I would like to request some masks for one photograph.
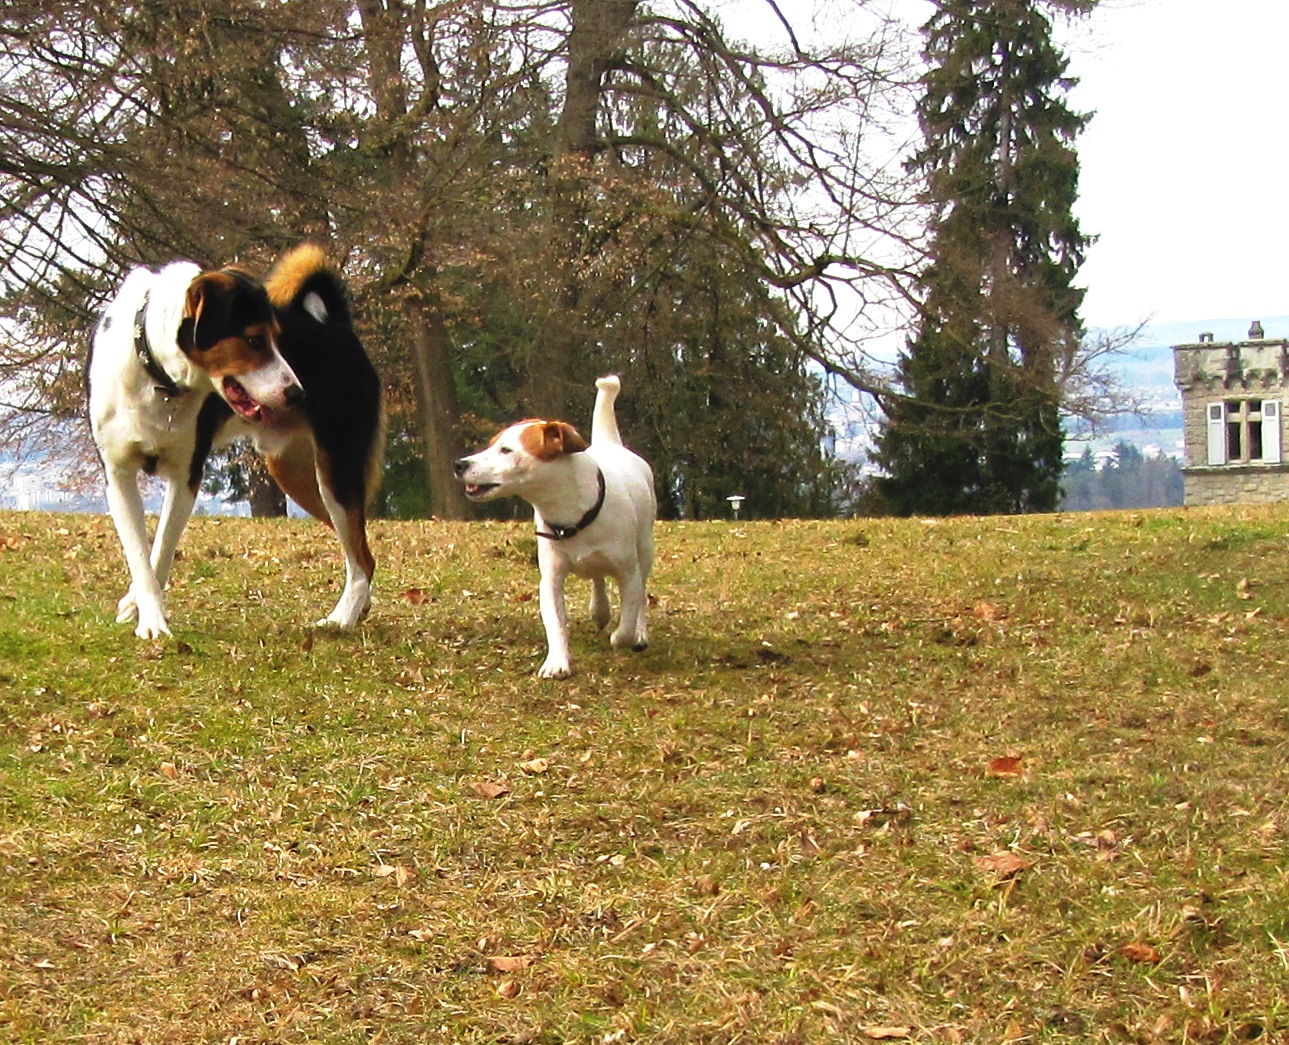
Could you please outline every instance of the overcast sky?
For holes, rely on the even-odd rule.
[[[1080,199],[1076,209],[1085,234],[1098,236],[1078,279],[1087,290],[1082,317],[1088,327],[1134,326],[1138,323],[1289,316],[1289,0],[1102,0],[1097,11],[1057,34],[1080,84],[1071,97],[1074,109],[1096,114],[1076,143],[1081,163]],[[774,31],[765,0],[719,0],[714,4],[732,29]],[[930,0],[873,0],[917,27],[932,11]],[[832,20],[847,8],[844,0],[813,0],[808,7]],[[801,27],[808,0],[779,0],[781,8]]]
[[[1072,73],[1082,80],[1073,97],[1077,108],[1097,113],[1078,141],[1081,169],[1079,216],[1085,232],[1099,236],[1080,275],[1088,292],[1082,317],[1089,326],[1129,325],[1149,317],[1157,322],[1289,315],[1289,83],[1285,65],[1289,39],[1289,3],[1284,0],[1105,0],[1068,47]]]

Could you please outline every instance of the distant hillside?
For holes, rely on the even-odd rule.
[[[1245,340],[1253,318],[1260,318],[1267,338],[1289,337],[1289,316],[1175,321],[1144,326],[1135,344],[1110,365],[1125,387],[1137,392],[1153,403],[1157,396],[1180,401],[1173,382],[1172,346],[1197,342],[1201,333],[1212,333],[1215,342]]]

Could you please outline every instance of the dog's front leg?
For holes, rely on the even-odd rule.
[[[541,571],[539,594],[540,611],[546,635],[548,650],[547,657],[538,672],[539,677],[560,679],[571,676],[564,588],[567,572],[556,556],[550,553],[542,554],[544,546],[539,551],[539,564]]]
[[[638,652],[644,650],[648,644],[646,617],[647,597],[644,578],[638,570],[623,576],[619,581],[621,609],[619,624],[611,636],[611,645],[616,649],[629,648]]]
[[[165,616],[162,592],[149,557],[145,515],[135,471],[127,466],[109,466],[107,473],[107,499],[110,513],[122,544],[131,578],[131,590],[119,601],[117,621],[122,624],[137,619],[135,634],[141,638],[154,639],[170,634]]]
[[[159,587],[165,591],[179,542],[195,505],[196,491],[184,483],[172,479],[168,483],[166,496],[153,546],[151,562]]]
[[[154,540],[150,559],[152,571],[159,590],[165,593],[178,545],[195,504],[196,493],[184,483],[168,479],[166,496]],[[137,601],[133,587],[118,603],[118,622],[134,621],[137,616]]]

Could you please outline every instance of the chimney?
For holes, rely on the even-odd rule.
[[[1249,328],[1248,335],[1249,339],[1262,339],[1264,336],[1264,330],[1259,320],[1254,320]]]
[[[1209,344],[1213,342],[1213,332],[1205,331],[1199,334],[1198,341],[1202,344]]]

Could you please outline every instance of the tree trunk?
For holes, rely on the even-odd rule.
[[[548,417],[567,418],[572,362],[585,344],[587,315],[582,292],[586,260],[585,191],[592,163],[599,146],[597,126],[604,77],[611,66],[619,44],[636,11],[640,0],[576,0],[573,5],[564,105],[556,127],[555,155],[549,186],[551,197],[551,236],[558,283],[543,335],[539,365],[529,373],[529,400],[533,411]]]
[[[409,291],[407,303],[409,325],[412,331],[412,353],[415,369],[421,433],[424,446],[426,475],[430,497],[430,515],[446,519],[467,519],[475,514],[455,476],[453,465],[463,452],[459,423],[460,411],[452,365],[451,343],[437,295],[433,290]]]
[[[247,454],[247,498],[253,518],[285,517],[287,513],[287,500],[286,496],[267,472],[262,460],[258,455]]]

